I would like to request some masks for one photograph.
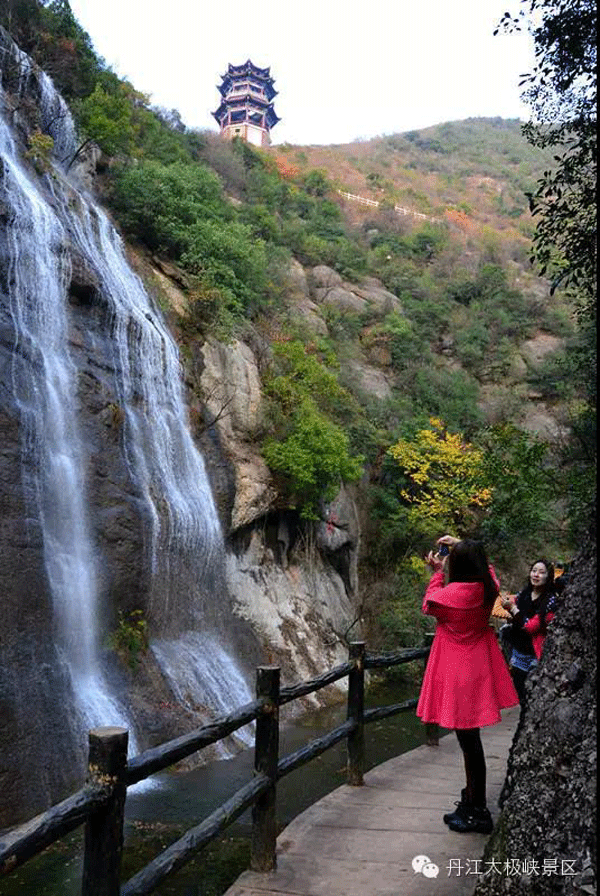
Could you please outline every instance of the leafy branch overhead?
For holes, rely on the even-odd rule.
[[[535,146],[553,148],[555,165],[544,172],[530,198],[530,209],[538,221],[534,241],[534,256],[540,264],[542,272],[552,276],[554,289],[559,285],[576,288],[584,297],[587,306],[594,302],[597,261],[596,230],[597,106],[597,4],[592,0],[560,0],[550,3],[546,0],[523,0],[521,12],[515,17],[506,12],[500,25],[507,30],[528,27],[534,41],[536,63],[532,71],[523,76],[522,85],[526,88],[523,97],[532,110],[532,120],[524,128],[525,135]]]

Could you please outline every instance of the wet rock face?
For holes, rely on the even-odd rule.
[[[65,735],[71,728],[72,697],[69,674],[55,646],[54,608],[48,582],[35,487],[35,458],[23,451],[23,420],[11,388],[16,337],[6,302],[0,302],[0,602],[2,623],[0,641],[0,829],[29,818],[81,784],[85,758],[85,744],[75,746]],[[99,581],[103,609],[109,625],[118,612],[143,606],[148,587],[143,539],[143,507],[124,462],[121,441],[122,421],[114,388],[113,361],[105,308],[95,300],[98,290],[94,272],[74,258],[69,307],[70,324],[69,345],[78,370],[78,387],[81,412],[80,422],[91,451],[86,487],[98,549]],[[31,720],[48,719],[42,731]],[[5,269],[0,250],[0,271]]]
[[[0,593],[1,597],[0,662],[0,829],[15,821],[29,818],[47,804],[54,793],[63,792],[74,785],[73,770],[78,768],[78,757],[62,743],[62,733],[68,726],[67,709],[63,701],[53,701],[53,695],[65,693],[68,683],[58,663],[53,642],[53,613],[44,566],[40,525],[27,513],[27,499],[22,487],[21,439],[17,411],[6,403],[3,394],[0,398]],[[43,733],[47,761],[40,774],[30,774],[39,750],[40,732],[18,718],[16,708],[21,705],[27,706],[28,718],[41,715],[44,705],[54,705],[52,720]],[[0,359],[5,352],[0,348]]]
[[[528,682],[529,702],[521,721],[510,753],[502,801],[502,814],[486,850],[484,861],[536,860],[539,873],[535,873],[533,864],[514,875],[489,875],[476,887],[475,896],[514,896],[564,894],[579,896],[596,894],[596,676],[597,672],[596,643],[596,542],[595,524],[575,561],[556,616],[549,629],[541,663]]]
[[[110,336],[110,321],[107,309],[94,298],[99,295],[93,275],[84,276],[81,269],[74,266],[75,275],[72,282],[87,299],[70,303],[70,349],[78,371],[77,379],[80,409],[80,424],[89,452],[90,462],[88,470],[88,505],[98,553],[99,588],[105,617],[113,622],[119,609],[125,613],[135,609],[145,609],[150,586],[146,548],[144,541],[146,505],[128,469],[123,450],[124,413],[115,390],[115,353]]]

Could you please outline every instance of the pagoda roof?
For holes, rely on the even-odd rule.
[[[224,76],[224,80],[221,84],[216,87],[224,98],[229,93],[236,82],[236,79],[232,79],[228,76]],[[271,80],[263,82],[265,95],[268,100],[272,100],[278,93],[274,88]]]
[[[245,63],[235,66],[230,63],[228,65],[228,69],[226,74],[238,74],[253,73],[260,77],[269,78],[270,76],[270,67],[264,68],[260,68],[253,63],[249,58]]]
[[[263,84],[269,98],[274,97],[277,93],[273,86],[273,79],[270,74],[270,67],[262,69],[254,65],[250,59],[241,65],[235,66],[229,63],[227,72],[221,76],[223,82],[217,87],[223,96],[228,92],[230,88],[237,80],[247,78],[254,78]]]
[[[233,94],[229,94],[223,97],[222,103],[228,105],[234,105],[242,102],[251,105],[262,106],[272,105],[269,99],[265,96],[248,91]]]

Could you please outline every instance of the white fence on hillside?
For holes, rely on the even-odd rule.
[[[356,202],[363,205],[376,208],[380,206],[380,202],[375,200],[353,194],[340,190],[336,191],[345,199]],[[399,215],[411,216],[420,219],[427,220],[434,223],[443,223],[442,219],[437,218],[395,205],[394,209]]]

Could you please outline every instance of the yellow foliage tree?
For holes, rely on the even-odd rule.
[[[413,524],[420,530],[431,529],[436,525],[451,525],[455,531],[465,535],[476,508],[484,508],[491,502],[492,492],[484,480],[484,453],[464,440],[462,435],[447,432],[443,422],[436,418],[430,418],[429,427],[418,431],[413,439],[400,441],[389,449],[390,454],[400,466],[407,480],[406,486],[400,490],[401,497],[410,505],[409,516]]]

